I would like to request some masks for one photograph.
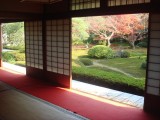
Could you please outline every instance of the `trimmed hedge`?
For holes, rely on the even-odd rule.
[[[89,57],[94,58],[99,58],[97,59],[104,58],[113,58],[114,56],[114,54],[111,48],[108,47],[103,45],[97,45],[95,46],[90,49],[89,49],[88,53]]]
[[[94,68],[90,69],[92,68],[80,67],[78,67],[72,66],[72,70],[73,74],[76,74],[81,75],[87,78],[87,77],[91,77],[94,82],[94,78],[97,79],[98,79],[105,82],[109,84],[117,84],[126,86],[136,88],[134,89],[144,90],[144,80],[142,79],[135,79],[131,77],[129,77],[125,75],[118,73],[111,72],[107,71],[100,70],[100,69],[98,70]]]
[[[85,66],[86,64],[86,66],[93,65],[93,61],[91,59],[87,58],[81,58],[79,59],[81,63],[82,62]]]
[[[10,52],[3,52],[2,54],[2,58],[4,62],[15,62],[15,58],[14,54],[13,54]]]
[[[4,62],[8,62],[19,61],[25,61],[25,54],[24,53],[20,53],[17,51],[13,51],[9,52],[3,52],[2,54],[2,58]]]

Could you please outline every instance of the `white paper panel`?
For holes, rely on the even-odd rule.
[[[52,47],[52,51],[57,51],[57,47]]]
[[[50,66],[52,65],[52,63],[48,61],[47,60],[47,65]]]
[[[63,41],[63,37],[59,36],[58,39],[58,41]]]
[[[39,60],[40,65],[44,64],[43,63],[43,60]]]
[[[58,64],[55,62],[51,64],[53,65],[51,66],[57,67]]]
[[[62,57],[61,58],[63,57],[63,53],[58,53],[58,57]]]
[[[58,47],[63,47],[63,42],[58,42]]]
[[[64,65],[64,69],[69,69],[70,66],[68,65]]]
[[[49,44],[53,46],[51,47],[57,46],[57,42],[52,41],[52,44]]]
[[[149,70],[158,71],[160,71],[160,64],[156,64],[150,63],[149,66]]]
[[[147,93],[150,94],[155,95],[159,95],[159,88],[149,87],[148,85],[147,89]]]
[[[52,68],[49,66],[47,66],[47,71],[52,71]]]
[[[58,73],[63,74],[63,69],[58,69]]]
[[[160,63],[160,56],[149,55],[149,62],[158,63]]]
[[[53,66],[52,71],[53,72],[57,73],[57,68],[54,68]]]
[[[148,79],[148,84],[147,85],[156,87],[160,87],[160,80],[158,80]]]
[[[69,47],[69,42],[64,42],[64,47]]]
[[[70,75],[70,74],[69,70],[64,70],[64,74],[66,75]]]
[[[52,61],[55,62],[57,62],[58,61],[56,57],[52,57]]]
[[[47,47],[47,51],[51,51],[53,49],[51,47]]]
[[[46,38],[48,43],[49,40],[50,42],[51,40],[51,36],[47,36]]]
[[[43,69],[43,65],[41,64],[39,64],[39,69]]]
[[[150,47],[150,53],[148,54],[159,55],[160,55],[160,48],[158,48]]]
[[[69,64],[69,59],[65,59],[64,62],[65,64]]]
[[[63,64],[58,63],[58,68],[63,68]]]
[[[49,56],[47,56],[47,61],[51,61],[51,57]]]
[[[63,48],[58,47],[58,52],[63,52]]]
[[[150,42],[150,46],[160,47],[160,39],[151,39]]]
[[[68,58],[68,60],[70,55],[69,54],[64,54],[64,58]]]
[[[52,56],[57,57],[57,52],[52,52],[52,54],[51,52]]]
[[[61,63],[63,63],[64,59],[63,61],[63,58],[58,58],[58,62]]]
[[[69,42],[69,37],[64,37],[64,41]]]
[[[52,52],[47,51],[47,56],[51,56],[52,54]]]
[[[52,31],[52,35],[55,36],[57,35],[57,32],[56,31]]]
[[[160,79],[160,75],[159,72],[148,71],[148,78],[159,79]]]

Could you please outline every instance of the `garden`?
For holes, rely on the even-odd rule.
[[[93,17],[73,18],[72,21],[72,75],[73,79],[93,84],[105,87],[122,91],[130,93],[139,95],[143,95],[144,91],[146,74],[147,58],[148,28],[148,14],[131,14],[129,15],[100,16]]]
[[[125,15],[103,16],[90,17],[74,18],[72,20],[72,79],[81,81],[105,87],[122,91],[139,95],[143,95],[144,91],[146,74],[147,59],[148,27],[148,14],[131,14],[129,15]],[[24,36],[24,27],[23,23],[11,23],[2,25],[3,33],[3,48],[10,51],[4,51],[2,54],[3,61],[22,66],[25,66],[25,59]]]

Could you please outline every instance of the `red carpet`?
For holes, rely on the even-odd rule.
[[[89,95],[80,93],[73,90],[70,90],[57,87],[54,86],[46,83],[40,80],[35,79],[27,77],[24,75],[18,74],[15,72],[0,68],[0,81],[2,81],[12,86],[25,92],[40,98],[54,104],[69,110],[85,117],[94,120],[157,120],[159,119],[155,117],[148,114],[147,114],[142,110],[128,106],[113,102]]]

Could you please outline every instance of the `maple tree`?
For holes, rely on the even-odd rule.
[[[146,26],[144,26],[144,23],[147,24],[147,14],[130,14],[126,15],[119,15],[105,16],[89,17],[85,18],[86,21],[89,25],[89,33],[93,33],[98,37],[94,39],[100,40],[104,40],[106,44],[107,42],[109,47],[110,47],[111,43],[110,44],[111,39],[115,37],[116,36],[120,36],[120,37],[125,39],[129,42],[133,49],[134,47],[135,49],[135,41],[140,40],[146,35],[144,31]]]
[[[88,27],[87,23],[82,19],[84,18],[73,18],[72,21],[72,34],[73,44],[77,44],[82,43],[89,37],[89,33],[86,31],[88,31]]]

